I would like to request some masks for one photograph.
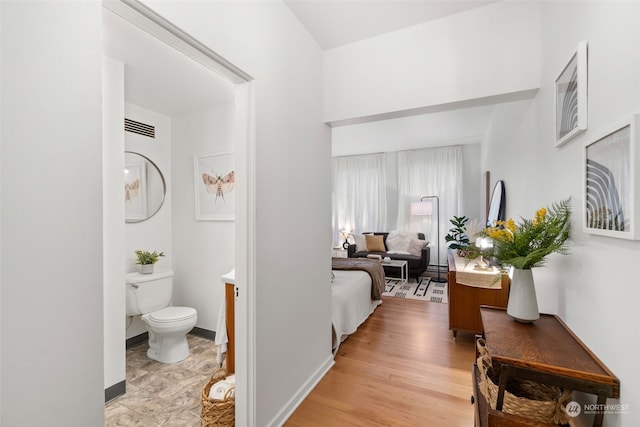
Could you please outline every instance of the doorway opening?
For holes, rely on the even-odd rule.
[[[253,375],[255,363],[254,349],[253,292],[255,280],[253,274],[254,246],[253,166],[254,140],[254,101],[252,77],[139,2],[122,0],[103,2],[103,22],[121,27],[112,33],[103,29],[105,40],[112,36],[143,32],[153,40],[148,43],[163,44],[166,48],[162,57],[154,56],[149,47],[128,51],[135,43],[126,37],[119,41],[109,40],[119,47],[111,51],[105,50],[105,55],[123,64],[124,74],[125,102],[132,105],[135,113],[144,114],[144,110],[183,117],[189,108],[217,108],[228,121],[230,141],[226,142],[234,150],[237,181],[236,191],[235,220],[230,235],[233,242],[232,266],[236,273],[236,286],[242,288],[237,294],[235,303],[236,357],[236,418],[238,425],[252,425],[255,405]],[[107,258],[122,265],[123,247],[127,247],[124,257],[128,258],[129,247],[125,245],[105,247],[105,388],[124,379],[126,361],[122,344],[127,337],[125,323],[125,288],[108,286],[107,271],[118,271],[109,268]],[[187,219],[185,211],[194,209],[194,203],[186,203],[178,194],[193,193],[193,171],[188,182],[183,182],[180,173],[194,166],[177,159],[215,152],[216,148],[207,149],[205,145],[186,147],[184,141],[195,139],[194,134],[186,133],[183,138],[176,138],[176,127],[187,129],[189,120],[182,120],[179,127],[172,122],[168,129],[171,145],[183,144],[180,150],[172,148],[167,152],[155,146],[159,156],[165,159],[164,166],[170,175],[169,186],[181,186],[179,191],[171,192],[164,207],[169,213],[169,226],[184,217],[181,235],[186,228],[216,227],[218,233],[226,224],[197,222],[193,215]],[[205,290],[187,275],[182,278],[192,286],[180,295],[183,301],[202,300],[201,295],[211,294],[214,287],[219,287],[213,293],[223,298],[223,286],[218,277],[209,278]],[[133,234],[139,235],[142,229],[156,227],[161,219],[161,213],[142,223],[129,224],[105,217],[105,233],[126,234],[130,225],[138,227]],[[122,145],[112,144],[105,137],[105,170],[121,170],[124,159],[124,130],[122,130]],[[220,306],[213,297],[200,317],[216,317]],[[207,99],[221,98],[233,105],[231,114],[225,107],[207,105]],[[145,86],[164,73],[165,81],[155,84],[156,90]],[[178,260],[188,257],[172,257],[170,266],[177,271],[181,269]],[[216,84],[194,82],[215,80],[227,89],[217,93]],[[135,68],[132,63],[141,64],[145,60],[150,69]],[[168,243],[178,252],[179,248],[174,239],[169,238]],[[210,319],[204,330],[215,329],[215,323]],[[124,266],[120,272],[124,275],[131,266]],[[185,93],[192,93],[194,98],[185,97]],[[215,263],[215,259],[207,258],[208,263]],[[174,86],[174,82],[181,82],[182,86]],[[120,54],[113,53],[121,48]],[[177,67],[179,61],[183,68]]]

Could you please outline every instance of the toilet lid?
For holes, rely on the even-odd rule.
[[[148,318],[155,322],[172,322],[184,320],[191,318],[197,315],[197,313],[195,309],[191,307],[179,307],[171,306],[148,314]]]

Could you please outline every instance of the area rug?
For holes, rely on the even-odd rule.
[[[387,279],[383,296],[386,296],[440,303],[448,303],[447,288],[447,283],[440,283],[432,281],[429,277],[420,277],[418,281],[413,278],[403,285],[400,280],[392,279]]]

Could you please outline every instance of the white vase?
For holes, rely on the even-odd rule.
[[[141,264],[140,267],[140,273],[143,274],[149,274],[153,273],[154,268],[154,264]]]
[[[532,273],[532,269],[520,269],[514,268],[511,284],[507,308],[507,314],[519,322],[529,323],[533,322],[539,318],[539,314],[535,287]]]

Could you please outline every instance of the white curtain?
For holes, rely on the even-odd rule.
[[[334,238],[334,243],[338,244],[343,242],[339,234],[341,229],[348,229],[358,233],[370,231],[383,231],[386,226],[386,171],[384,154],[372,154],[368,155],[337,157],[333,158],[333,174],[332,197],[333,209],[332,222]]]
[[[431,243],[431,265],[439,264],[447,265],[447,253],[444,238],[451,226],[449,219],[455,215],[459,215],[462,205],[462,192],[463,152],[461,146],[452,146],[399,152],[397,157],[398,175],[398,196],[399,200],[397,228],[424,232],[427,238]],[[411,203],[418,201],[424,196],[437,196],[439,200],[439,237],[438,233],[438,215],[435,198],[424,199],[433,203],[433,213],[429,216],[411,216]],[[439,241],[439,262],[437,247]]]

